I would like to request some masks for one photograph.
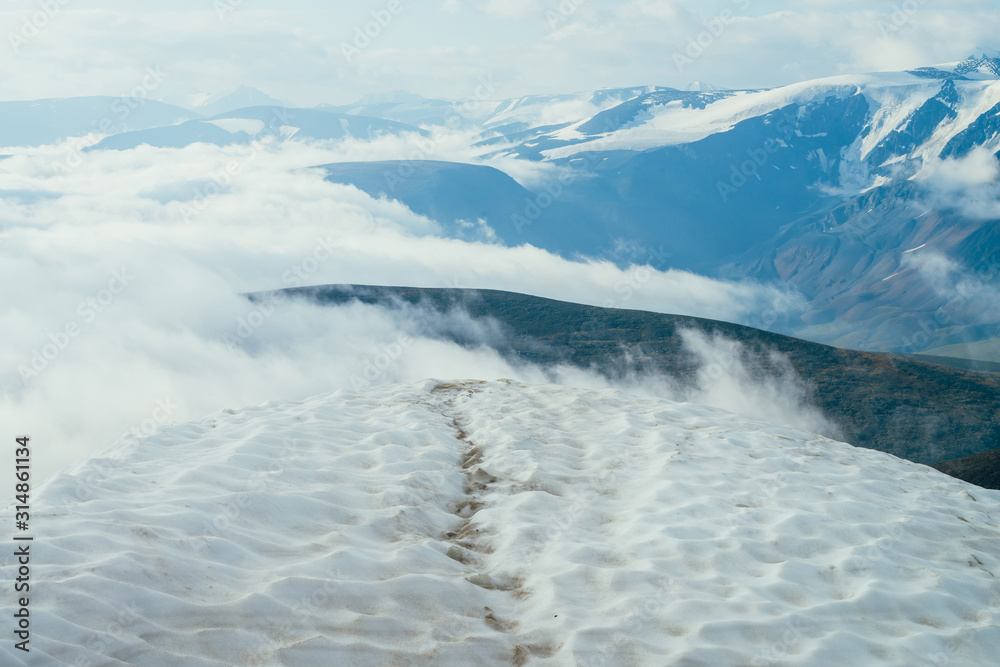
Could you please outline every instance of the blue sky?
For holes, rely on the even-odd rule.
[[[977,0],[896,0],[868,2],[849,0],[710,0],[698,2],[683,0],[442,0],[372,0],[335,4],[305,0],[189,0],[137,3],[118,0],[8,0],[0,5],[0,94],[5,100],[92,94],[123,95],[135,87],[151,66],[169,74],[152,96],[172,99],[198,92],[216,92],[247,83],[296,104],[347,103],[369,93],[403,88],[428,96],[468,98],[483,76],[498,82],[500,97],[643,84],[683,87],[696,80],[726,87],[765,87],[836,74],[911,67],[961,59],[978,46],[995,47],[1000,24],[996,3]],[[369,43],[354,40],[367,26],[374,35]],[[382,16],[384,26],[371,23]]]

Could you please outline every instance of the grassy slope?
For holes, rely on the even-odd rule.
[[[1000,489],[1000,449],[952,460],[937,464],[933,466],[942,472],[980,486],[992,489]]]

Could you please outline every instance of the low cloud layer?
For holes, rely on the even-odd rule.
[[[917,178],[922,187],[925,199],[931,207],[941,210],[954,210],[971,219],[978,221],[1000,218],[1000,164],[993,152],[984,147],[976,147],[962,158],[936,159],[929,160]]]
[[[266,317],[240,293],[312,284],[346,283],[506,289],[577,302],[748,321],[782,293],[756,283],[722,282],[680,271],[658,271],[646,266],[617,267],[605,261],[569,261],[533,247],[444,239],[437,224],[391,201],[377,201],[351,187],[328,183],[308,166],[357,157],[358,145],[347,143],[310,146],[289,142],[248,148],[203,146],[79,154],[79,165],[66,168],[74,143],[19,151],[0,166],[8,194],[0,198],[0,323],[6,335],[0,349],[0,418],[6,438],[29,432],[46,452],[34,465],[43,477],[106,446],[126,432],[145,432],[161,422],[190,420],[219,409],[348,388],[385,354],[394,360],[373,382],[397,382],[433,377],[511,377],[535,382],[552,378],[540,369],[514,368],[490,350],[464,348],[417,334],[400,355],[392,354],[408,327],[390,313],[360,306],[328,309],[294,303]],[[372,145],[379,157],[406,157],[406,146]],[[243,322],[255,330],[244,346],[229,345]],[[599,383],[604,381],[566,368],[565,381]],[[235,162],[240,169],[227,180],[217,177]],[[436,157],[461,157],[441,148]]]
[[[682,333],[685,348],[696,357],[700,364],[694,388],[681,389],[675,395],[678,399],[700,403],[835,438],[843,438],[840,427],[825,416],[820,409],[811,404],[810,388],[806,380],[798,376],[787,357],[776,352],[769,352],[764,359],[756,359],[741,343],[718,335],[710,337],[701,332],[689,330]],[[763,361],[769,370],[759,370]]]

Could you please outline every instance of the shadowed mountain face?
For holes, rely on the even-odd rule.
[[[331,305],[357,301],[402,309],[420,305],[442,312],[460,308],[477,320],[493,320],[504,334],[488,343],[509,360],[544,365],[562,363],[595,369],[611,378],[638,371],[669,374],[682,383],[694,383],[700,362],[685,349],[680,332],[693,330],[738,341],[745,347],[744,364],[758,380],[773,377],[777,370],[771,351],[785,355],[798,375],[811,387],[811,401],[842,429],[847,442],[927,464],[995,449],[1000,442],[1000,375],[920,362],[905,358],[840,349],[733,324],[690,317],[580,305],[502,291],[358,286],[326,286],[286,290],[283,294]],[[457,332],[447,336],[461,344],[479,344]]]
[[[119,98],[96,96],[64,99],[47,99],[32,101],[12,101],[0,102],[0,146],[36,146],[55,143],[71,137],[78,137],[90,134],[103,134],[136,131],[170,125],[200,117],[200,114],[175,106],[147,99],[131,97]]]
[[[655,146],[640,151],[618,148],[610,141],[602,145],[599,133],[628,126],[655,104],[667,104],[664,93],[653,93],[596,116],[574,130],[591,139],[594,146],[555,160],[561,166],[588,170],[567,186],[561,198],[593,212],[585,224],[599,227],[604,244],[585,250],[597,253],[612,246],[612,239],[627,239],[646,245],[670,247],[673,267],[712,272],[725,260],[736,256],[750,246],[767,241],[785,225],[814,210],[831,205],[814,184],[828,182],[839,185],[839,158],[865,125],[869,108],[863,95],[829,99],[808,105],[793,104],[735,124],[731,129],[677,145]],[[551,138],[522,143],[510,153],[539,160],[545,151],[575,150],[575,146]],[[692,113],[704,112],[709,103],[724,104],[730,93],[682,94],[686,98],[672,101]]]
[[[335,163],[322,166],[328,181],[354,186],[375,198],[384,197],[402,202],[414,212],[441,223],[451,235],[461,237],[481,219],[511,245],[527,242],[568,253],[583,247],[597,247],[604,237],[586,222],[593,218],[584,207],[528,191],[504,172],[488,166],[426,160],[416,161],[382,161]],[[568,235],[567,230],[575,230],[575,235]]]
[[[953,208],[936,208],[922,201],[920,193],[912,183],[882,186],[829,210],[818,212],[790,224],[770,241],[749,249],[740,260],[724,268],[722,275],[780,282],[798,290],[810,303],[793,333],[806,338],[830,342],[839,346],[884,350],[912,354],[948,354],[948,347],[995,339],[1000,335],[1000,317],[997,313],[997,222],[971,219]],[[997,362],[996,352],[983,349],[981,359]],[[937,266],[950,267],[938,272]]]

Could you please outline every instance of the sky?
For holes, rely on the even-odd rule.
[[[151,96],[169,101],[251,85],[294,105],[347,104],[367,94],[403,89],[430,97],[469,99],[483,79],[495,82],[499,98],[636,85],[686,86],[695,81],[728,88],[772,87],[836,74],[901,69],[959,60],[981,47],[994,48],[1000,29],[1000,15],[993,0],[902,0],[866,2],[851,0],[629,0],[371,0],[335,3],[300,0],[186,0],[136,3],[113,0],[7,0],[0,5],[0,98],[10,100],[101,94],[123,96],[140,84],[150,68],[166,73],[163,82]]]

